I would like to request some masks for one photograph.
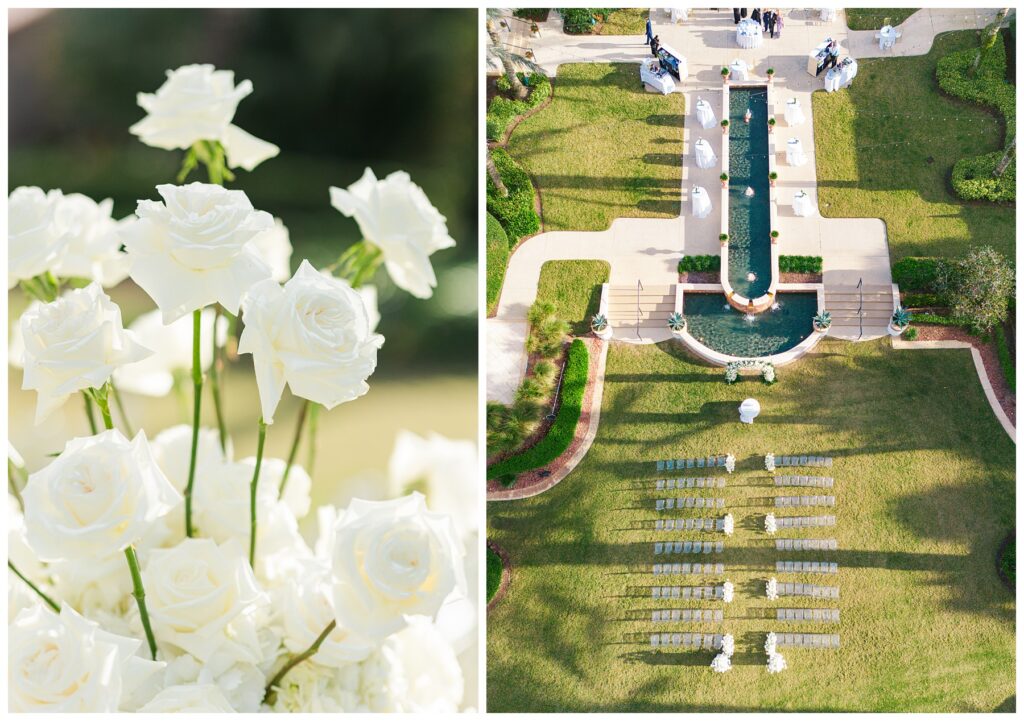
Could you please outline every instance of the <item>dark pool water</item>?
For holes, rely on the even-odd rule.
[[[769,201],[767,109],[767,88],[762,87],[730,88],[729,177],[729,281],[736,292],[749,299],[757,298],[769,290],[771,278],[770,218]],[[752,111],[751,123],[744,123],[743,118],[748,108]],[[748,186],[754,190],[754,196],[748,197],[744,194]],[[753,282],[746,278],[751,271],[757,276]]]
[[[817,311],[817,297],[815,293],[782,293],[778,295],[779,308],[752,315],[752,321],[746,320],[747,315],[730,307],[722,294],[713,293],[685,293],[684,298],[684,314],[690,334],[706,346],[716,351],[739,357],[756,357],[778,353],[792,348],[813,332],[812,318]]]

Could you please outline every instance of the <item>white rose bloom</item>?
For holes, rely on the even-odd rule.
[[[267,678],[266,671],[251,663],[239,662],[225,654],[215,653],[208,661],[200,662],[191,655],[183,654],[169,662],[163,681],[164,686],[198,685],[215,687],[223,696],[232,709],[241,713],[251,713],[259,711]]]
[[[368,315],[360,297],[346,282],[318,273],[305,259],[293,277],[283,287],[270,280],[253,285],[241,306],[245,326],[239,342],[239,354],[252,353],[264,420],[270,424],[286,384],[291,388],[293,394],[331,408],[364,395],[369,389],[366,379],[375,371],[378,350],[384,342],[383,337],[370,331]]]
[[[293,464],[289,473],[288,483],[280,500],[298,520],[304,517],[309,513],[311,505],[311,492],[312,480],[303,467],[297,464]],[[263,500],[268,506],[278,502],[278,493],[286,465],[286,461],[282,459],[264,457],[261,465],[258,492]],[[255,457],[247,457],[239,462],[249,470],[250,480],[255,467]]]
[[[253,615],[267,599],[258,587],[241,545],[233,540],[220,546],[208,538],[187,538],[173,548],[150,550],[142,574],[152,626],[159,644],[168,643],[206,662],[218,652],[235,660],[256,663],[263,657]]]
[[[135,221],[133,215],[118,222],[112,218],[113,202],[110,198],[99,203],[84,195],[76,193],[65,195],[57,202],[54,221],[58,232],[62,235],[66,243],[65,249],[51,269],[58,277],[73,278],[85,278],[96,282],[105,287],[115,286],[128,276],[128,256],[120,250],[121,242],[118,230]]]
[[[43,606],[43,602],[38,595],[12,573],[9,569],[7,574],[8,586],[8,627],[12,624],[14,620],[21,612]]]
[[[381,318],[378,302],[378,292],[376,286],[364,284],[356,290],[362,299],[369,319],[369,328],[371,332],[376,332]]]
[[[163,324],[161,311],[157,309],[140,315],[128,326],[128,330],[134,333],[141,344],[155,352],[148,358],[116,368],[113,376],[119,390],[154,397],[166,396],[173,389],[175,372],[190,373],[192,364],[193,321],[191,317],[182,317],[168,325]],[[213,360],[213,348],[209,341],[214,325],[215,311],[211,308],[205,308],[201,315],[201,331],[203,342],[200,348],[200,360],[202,371],[208,370]],[[229,324],[227,317],[219,316],[217,324],[217,345],[222,348],[226,342]]]
[[[463,698],[464,686],[462,671],[454,652],[429,619],[419,617],[410,621],[410,625],[387,640],[385,650],[393,654],[400,682],[394,684],[394,692],[400,712],[425,713],[457,713]]]
[[[354,500],[338,521],[334,530],[331,565],[334,582],[334,603],[336,618],[343,627],[356,629],[370,638],[384,638],[406,627],[408,615],[435,616],[447,597],[456,589],[465,592],[462,551],[450,517],[428,512],[423,495],[415,493],[407,497],[381,502]]]
[[[183,492],[187,484],[191,450],[191,425],[177,425],[160,432],[150,443],[155,459],[169,481],[179,492]],[[217,472],[219,466],[229,461],[231,449],[229,445],[227,457],[221,450],[219,443],[219,435],[217,429],[201,428],[198,435],[196,467],[196,477],[202,477]]]
[[[143,713],[234,713],[233,709],[220,688],[213,684],[194,684],[192,685],[179,685],[166,688],[161,691],[151,700],[138,710]]]
[[[253,240],[253,244],[257,253],[271,270],[271,278],[278,283],[283,283],[291,277],[291,267],[290,263],[293,250],[290,240],[289,231],[280,218],[274,218],[274,226],[256,236]]]
[[[150,355],[151,351],[140,344],[133,333],[123,328],[120,310],[95,282],[85,288],[69,291],[56,301],[32,307],[22,315],[20,322],[23,341],[25,345],[22,389],[37,391],[36,425],[40,423],[67,400],[70,395],[81,390],[103,386],[117,367],[140,360]]]
[[[30,279],[51,269],[66,249],[67,239],[58,229],[54,221],[57,205],[62,197],[60,189],[46,192],[37,187],[22,186],[17,188],[10,194],[8,204],[8,283],[9,289],[17,285],[19,281]]]
[[[9,561],[15,565],[22,574],[37,584],[46,578],[46,570],[28,543],[25,520],[16,499],[8,493],[7,536],[7,553]]]
[[[73,560],[94,562],[124,549],[141,538],[150,524],[170,510],[182,498],[165,477],[153,457],[142,430],[131,442],[115,429],[105,431],[95,436],[69,440],[61,454],[46,467],[31,475],[23,493],[28,542],[43,561]]]
[[[137,95],[138,105],[149,114],[130,128],[130,132],[139,137],[144,144],[163,149],[187,149],[200,140],[218,141],[223,145],[229,167],[241,167],[251,171],[264,160],[277,156],[279,147],[254,137],[231,123],[239,102],[251,93],[253,88],[251,81],[247,80],[235,85],[233,71],[217,70],[210,64],[194,64],[167,71],[167,79],[155,94],[141,93]]]
[[[156,187],[164,202],[140,199],[136,213],[140,219],[125,228],[122,238],[131,261],[130,275],[153,299],[162,312],[164,323],[168,324],[193,311],[218,302],[232,314],[237,314],[242,297],[253,284],[270,277],[270,270],[257,253],[251,241],[260,233],[274,226],[272,216],[265,212],[255,210],[244,192],[197,182],[182,186],[164,184]]]
[[[390,492],[396,496],[415,490],[425,493],[431,510],[451,515],[456,526],[462,534],[474,531],[478,528],[477,507],[479,481],[478,456],[475,442],[467,440],[452,440],[435,433],[423,438],[409,431],[400,430],[389,463]]]
[[[310,560],[305,563],[305,573],[286,587],[281,608],[281,617],[284,644],[290,653],[299,653],[308,649],[335,617],[331,593],[329,569],[320,562]],[[375,648],[375,644],[352,630],[339,625],[325,639],[316,654],[316,662],[324,666],[339,667],[366,659]]]
[[[90,558],[88,564],[79,559],[58,561],[51,565],[55,598],[69,605],[96,621],[98,611],[119,612],[124,602],[131,601],[132,583],[124,554],[118,551],[100,558]]]
[[[365,240],[381,251],[387,271],[395,284],[418,298],[430,298],[437,283],[429,256],[436,251],[455,246],[455,241],[449,236],[445,218],[430,202],[423,190],[411,180],[408,174],[400,171],[392,173],[382,180],[378,180],[370,168],[366,168],[362,177],[346,189],[330,187],[331,204],[346,217],[354,217]]]
[[[97,624],[82,617],[65,604],[58,616],[41,605],[18,614],[8,631],[8,703],[10,712],[113,712],[135,709],[133,693],[147,678],[161,669],[165,664],[149,661],[136,654],[142,642],[136,639],[119,636],[103,631]]]
[[[396,672],[389,657],[394,655],[376,651],[365,661],[336,668],[322,665],[316,662],[316,656],[292,669],[283,680],[277,691],[273,710],[277,712],[306,713],[319,713],[394,712],[398,710],[393,695],[392,686]]]

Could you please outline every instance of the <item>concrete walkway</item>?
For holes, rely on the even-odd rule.
[[[687,123],[680,130],[683,139],[682,202],[679,217],[672,219],[619,218],[602,232],[547,232],[527,240],[511,255],[496,316],[486,322],[488,399],[510,403],[526,368],[526,312],[535,299],[541,266],[548,260],[601,259],[611,263],[611,284],[675,284],[678,259],[685,254],[717,254],[720,226],[718,208],[702,221],[689,216],[689,189],[698,184],[710,190],[714,204],[718,197],[718,168],[698,169],[693,162],[691,146],[700,137],[706,138],[721,158],[722,133],[716,128],[705,131],[696,123],[693,112],[698,94],[712,104],[720,120],[722,100],[720,68],[739,57],[748,64],[751,80],[765,80],[767,67],[775,68],[773,112],[778,121],[776,144],[781,149],[790,137],[799,138],[810,161],[802,167],[786,166],[784,152],[776,154],[778,202],[777,216],[781,253],[822,256],[825,290],[855,287],[859,280],[874,286],[892,283],[885,226],[881,219],[837,219],[796,217],[792,210],[792,195],[801,188],[818,204],[811,93],[823,87],[823,75],[816,78],[805,71],[808,53],[827,36],[839,40],[842,56],[862,57],[927,54],[935,34],[953,29],[982,28],[995,17],[995,11],[919,10],[897,29],[904,34],[892,50],[880,51],[871,31],[849,32],[841,11],[833,23],[822,23],[816,11],[794,10],[785,13],[785,27],[780,38],[766,38],[759,49],[740,49],[736,44],[731,11],[694,10],[686,23],[671,24],[666,12],[657,9],[652,18],[656,35],[687,58],[689,77],[678,88],[686,97]],[[650,54],[641,36],[573,36],[564,34],[554,12],[530,44],[537,63],[553,78],[561,64],[584,62],[639,62]],[[790,97],[799,100],[807,120],[803,125],[786,127],[783,108]],[[864,340],[885,334],[885,328],[865,328]]]

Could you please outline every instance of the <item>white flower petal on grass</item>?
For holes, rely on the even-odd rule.
[[[8,703],[10,712],[114,712],[134,709],[132,695],[148,678],[164,667],[164,663],[147,660],[136,654],[143,642],[103,631],[98,624],[82,617],[67,605],[63,606],[59,615],[40,605],[20,613],[8,629]]]
[[[121,244],[119,231],[135,220],[133,215],[119,222],[112,218],[113,202],[109,198],[98,203],[85,195],[75,193],[62,196],[56,204],[54,220],[57,232],[62,236],[66,244],[63,252],[50,269],[57,276],[63,278],[84,278],[98,283],[104,287],[115,286],[127,277],[129,264],[127,255],[120,250]]]
[[[360,296],[346,282],[318,273],[305,259],[292,278],[283,287],[270,280],[252,286],[243,303],[242,312],[245,325],[239,344],[239,354],[252,353],[264,421],[271,424],[285,386],[289,386],[293,394],[330,408],[364,395],[370,389],[366,381],[376,368],[377,352],[385,339],[370,330],[368,314]]]
[[[206,183],[193,183],[184,186],[160,185],[156,187],[164,201],[140,200],[137,209],[138,221],[129,225],[123,232],[123,240],[130,259],[132,279],[150,295],[162,312],[164,323],[168,324],[193,311],[217,302],[236,315],[243,296],[255,283],[270,278],[270,269],[259,256],[251,240],[274,225],[269,213],[255,210],[244,192]]]
[[[118,366],[140,360],[150,355],[151,351],[140,344],[133,333],[123,328],[120,310],[95,282],[85,288],[69,291],[53,302],[31,307],[20,319],[22,341],[25,345],[22,389],[37,391],[36,424],[40,423],[54,410],[62,405],[70,395],[84,389],[102,387]]]
[[[13,288],[19,281],[30,279],[51,269],[66,250],[68,240],[59,230],[54,222],[58,205],[63,195],[60,190],[43,191],[40,187],[22,186],[11,192],[8,202],[8,288]]]
[[[122,550],[141,539],[150,525],[182,500],[157,465],[142,430],[130,441],[114,428],[91,437],[71,439],[62,453],[47,466],[30,476],[23,493],[28,542],[40,559],[46,561],[73,560],[95,562]]]
[[[379,181],[370,168],[366,168],[362,177],[346,189],[330,187],[331,204],[345,216],[355,218],[365,241],[381,250],[387,271],[395,284],[418,298],[429,298],[437,284],[430,257],[435,251],[455,246],[455,241],[449,236],[445,217],[432,205],[421,187],[412,182],[408,173],[396,171]]]
[[[190,684],[188,685],[178,685],[165,688],[138,710],[143,713],[231,713],[235,711],[219,687],[213,684]]]

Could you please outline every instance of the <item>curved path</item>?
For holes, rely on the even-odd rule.
[[[526,368],[526,312],[535,299],[541,266],[548,260],[599,259],[611,263],[610,284],[668,285],[676,282],[676,263],[683,254],[718,253],[718,213],[700,221],[688,215],[689,190],[695,183],[710,189],[717,187],[717,171],[696,169],[688,148],[695,135],[706,137],[720,155],[722,135],[689,123],[683,129],[682,205],[680,216],[670,219],[619,218],[605,232],[557,231],[540,234],[522,243],[510,258],[495,318],[487,319],[487,398],[510,403]],[[691,109],[698,94],[721,107],[720,68],[738,57],[748,63],[753,77],[763,78],[768,65],[775,67],[775,115],[781,120],[777,133],[799,138],[810,153],[814,146],[811,93],[822,86],[821,79],[810,76],[804,68],[808,50],[829,34],[840,42],[844,53],[858,58],[888,55],[917,55],[927,53],[936,34],[952,30],[984,27],[995,16],[995,10],[961,10],[928,9],[916,12],[898,28],[904,35],[892,50],[880,51],[871,31],[849,31],[841,13],[833,23],[821,23],[816,14],[801,10],[790,11],[782,37],[766,41],[757,49],[739,49],[735,44],[731,11],[692,10],[688,23],[672,25],[663,11],[654,14],[655,32],[668,44],[687,54],[690,75],[679,87]],[[824,264],[823,280],[826,290],[855,286],[861,278],[867,285],[886,285],[892,283],[885,226],[880,219],[797,218],[789,205],[777,206],[778,226],[786,254],[822,255]],[[639,62],[650,55],[640,36],[565,36],[554,13],[542,26],[541,37],[531,41],[536,60],[552,77],[562,63],[591,62]],[[797,188],[805,190],[817,204],[816,165],[812,161],[802,167],[781,166],[778,197],[787,204]],[[809,122],[795,127],[784,126],[782,104],[790,97],[799,99]],[[865,329],[865,339],[881,336],[885,328]]]

